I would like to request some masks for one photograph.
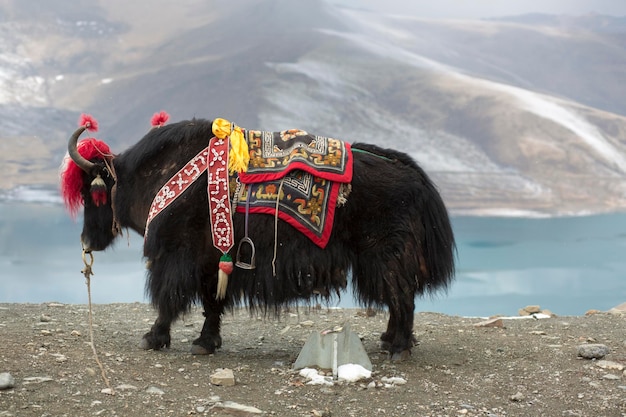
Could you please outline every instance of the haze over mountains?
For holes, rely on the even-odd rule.
[[[597,15],[573,16],[527,15],[485,20],[437,20],[375,13],[359,9],[338,7],[321,0],[298,1],[280,0],[146,2],[50,0],[43,2],[0,0],[0,189],[8,190],[19,185],[55,184],[68,137],[82,112],[92,113],[101,124],[97,135],[119,153],[148,132],[151,115],[161,109],[169,112],[173,121],[195,117],[223,117],[249,129],[279,130],[296,127],[319,134],[402,149],[414,156],[436,181],[453,213],[522,213],[564,214],[626,210],[626,18]]]

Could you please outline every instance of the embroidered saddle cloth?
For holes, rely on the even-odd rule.
[[[304,234],[323,249],[328,242],[332,229],[336,205],[341,184],[351,182],[353,164],[350,144],[334,139],[312,135],[298,129],[279,132],[246,131],[250,157],[248,170],[239,174],[239,181],[246,186],[239,199],[238,212],[245,212],[246,205],[251,213],[275,214],[278,206],[278,216]],[[228,187],[213,187],[225,182],[217,177],[217,173],[226,170],[229,146],[218,152],[215,144],[224,142],[214,137],[207,148],[202,150],[182,168],[162,187],[153,200],[146,224],[146,237],[150,222],[176,199],[205,172],[209,170],[209,199],[225,205],[224,195],[228,201]],[[232,235],[232,229],[216,227],[211,219],[215,238],[215,229],[225,232],[217,238],[223,240]],[[216,209],[216,215],[228,214],[224,218],[230,218],[230,207],[220,211]],[[226,253],[233,242],[229,241],[219,247]],[[237,188],[231,185],[231,193]],[[211,171],[218,165],[217,172]]]
[[[304,234],[320,247],[325,248],[331,234],[337,200],[341,183],[349,183],[352,179],[352,157],[350,144],[336,139],[313,135],[301,130],[292,129],[278,132],[246,131],[250,160],[248,170],[239,174],[240,182],[247,185],[237,207],[237,212],[245,212],[247,206],[250,213],[258,213],[275,214],[278,206],[278,216]]]

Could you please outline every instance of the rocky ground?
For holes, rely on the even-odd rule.
[[[296,312],[285,312],[279,320],[256,317],[241,309],[225,316],[223,327],[224,347],[213,356],[190,356],[190,343],[200,332],[203,316],[196,309],[173,328],[171,349],[157,352],[138,349],[139,340],[156,316],[148,304],[115,304],[94,306],[95,345],[113,391],[108,390],[90,345],[87,305],[39,304],[0,304],[0,416],[253,416],[258,415],[303,416],[626,416],[626,316],[619,313],[597,313],[579,317],[505,319],[480,325],[483,319],[455,317],[432,313],[417,313],[414,331],[419,341],[410,360],[393,364],[379,348],[378,339],[386,324],[386,314],[369,315],[365,310],[303,309]],[[310,333],[347,323],[358,333],[373,364],[372,377],[355,382],[312,385],[291,366]],[[214,379],[219,368],[232,370],[235,385]]]

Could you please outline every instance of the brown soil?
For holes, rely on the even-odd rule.
[[[285,312],[280,320],[252,316],[244,309],[225,316],[223,327],[223,347],[213,356],[190,356],[190,343],[200,333],[203,317],[196,309],[173,327],[171,349],[164,351],[144,351],[137,348],[141,337],[149,328],[156,314],[148,304],[94,305],[95,344],[115,394],[102,393],[106,387],[90,346],[87,306],[52,304],[0,304],[0,373],[9,372],[15,380],[15,387],[0,391],[0,416],[183,416],[187,415],[244,416],[258,415],[233,406],[231,402],[261,410],[265,415],[290,416],[626,416],[626,376],[620,366],[626,365],[626,317],[603,312],[581,317],[555,317],[547,319],[504,320],[504,327],[476,327],[481,320],[430,313],[416,314],[415,333],[420,342],[407,362],[391,363],[379,348],[378,339],[385,327],[387,316],[383,313],[368,317],[363,310],[302,309],[298,312]],[[352,383],[336,383],[332,386],[309,385],[291,366],[310,333],[346,323],[361,336],[374,368],[372,378]],[[606,362],[578,358],[578,346],[587,343],[605,344],[609,349],[609,368],[600,367]],[[236,386],[214,386],[208,381],[217,368],[233,369]],[[407,382],[402,385],[384,385],[384,377],[400,377]]]

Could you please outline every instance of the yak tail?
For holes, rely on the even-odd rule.
[[[446,289],[454,277],[455,269],[456,245],[449,215],[441,196],[435,185],[421,168],[415,165],[413,167],[419,171],[423,180],[424,192],[422,196],[422,209],[421,218],[423,230],[422,241],[422,252],[424,266],[427,273],[422,278],[422,287],[417,291],[421,293],[432,291],[436,289]]]

